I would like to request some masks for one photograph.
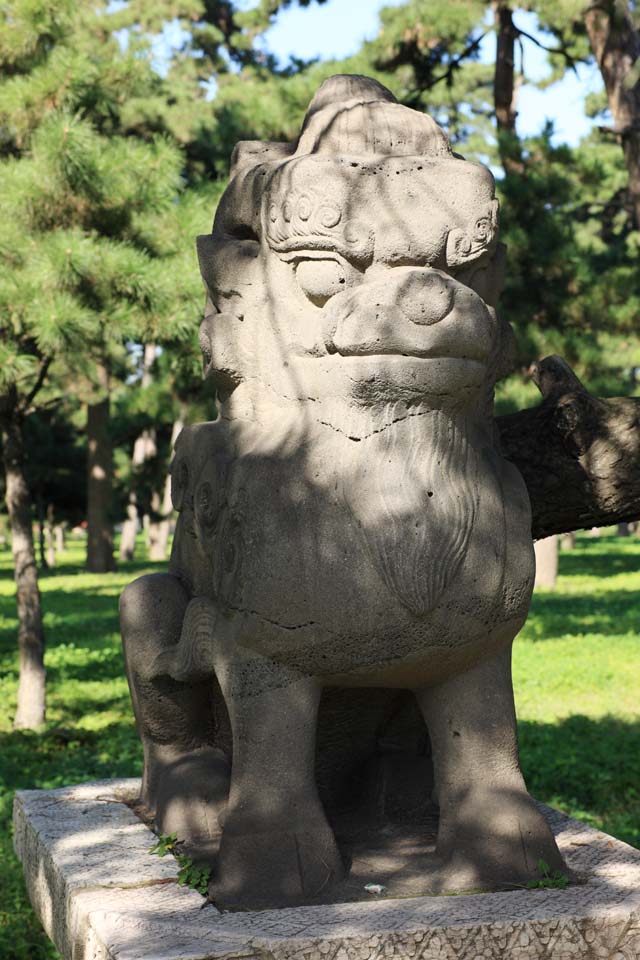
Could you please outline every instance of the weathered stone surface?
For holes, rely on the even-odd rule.
[[[435,120],[399,104],[388,90],[365,76],[336,76],[324,82],[310,104],[298,139],[292,144],[238,144],[211,232],[197,241],[207,298],[200,338],[207,374],[218,396],[220,417],[182,431],[172,468],[172,498],[179,515],[168,574],[141,578],[126,589],[121,602],[122,632],[134,710],[145,751],[143,801],[163,832],[176,832],[209,857],[214,872],[210,892],[218,905],[250,908],[309,903],[339,887],[348,869],[336,838],[345,802],[356,827],[395,810],[400,820],[420,816],[436,796],[440,812],[429,892],[485,888],[532,879],[541,858],[557,869],[564,865],[547,825],[527,793],[518,762],[510,660],[511,643],[527,615],[534,575],[530,506],[522,476],[501,454],[493,412],[494,383],[509,369],[514,334],[496,310],[504,266],[493,177],[487,168],[456,155]],[[392,793],[399,769],[417,771],[404,810]],[[411,699],[415,720],[390,738],[399,698]],[[345,719],[362,689],[383,690],[354,722]]]
[[[66,960],[215,960],[225,958],[272,960],[380,960],[392,957],[415,960],[636,960],[640,955],[640,852],[546,807],[545,813],[566,862],[584,882],[564,890],[548,889],[442,897],[425,897],[223,914],[196,893],[177,886],[175,860],[148,855],[154,836],[118,798],[133,798],[141,787],[137,780],[90,783],[53,791],[20,791],[16,796],[14,817],[16,850],[23,862],[29,893],[44,926]]]

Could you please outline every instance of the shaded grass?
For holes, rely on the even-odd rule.
[[[608,536],[595,540],[581,536],[573,553],[561,555],[558,591],[536,594],[529,619],[514,648],[514,681],[519,718],[522,765],[533,795],[640,847],[640,705],[639,700],[640,642],[636,632],[640,603],[640,539]],[[12,853],[10,823],[13,790],[22,788],[53,787],[95,778],[138,775],[141,767],[141,750],[133,724],[118,633],[117,599],[125,585],[136,576],[153,570],[155,565],[141,561],[123,564],[118,574],[94,575],[82,571],[82,544],[74,544],[57,569],[41,577],[47,639],[48,719],[43,733],[11,731],[17,685],[16,626],[10,553],[0,551],[0,815],[3,828],[0,832],[0,957],[4,960],[53,960],[58,957],[28,906],[20,867]]]

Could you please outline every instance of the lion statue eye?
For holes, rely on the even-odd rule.
[[[309,259],[298,261],[296,265],[296,279],[305,296],[316,306],[321,307],[332,297],[344,289],[346,282],[345,268],[336,260],[332,259]]]

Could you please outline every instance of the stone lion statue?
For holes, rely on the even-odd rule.
[[[497,241],[497,204],[491,172],[453,153],[443,130],[429,117],[404,107],[376,80],[336,75],[317,90],[295,144],[240,142],[233,153],[230,182],[217,209],[212,232],[197,241],[207,300],[200,338],[205,367],[219,398],[218,420],[185,428],[177,443],[172,471],[173,503],[179,513],[169,573],[137,579],[122,595],[122,629],[133,704],[146,755],[142,798],[163,832],[174,829],[214,866],[210,895],[223,906],[283,905],[328,897],[347,869],[330,820],[339,768],[369,762],[393,711],[405,710],[402,745],[406,754],[407,730],[428,730],[430,756],[416,749],[411,782],[439,807],[438,842],[426,888],[434,892],[526,882],[536,876],[538,861],[564,868],[549,827],[528,794],[519,768],[510,663],[512,641],[526,618],[535,574],[527,491],[517,470],[501,457],[493,419],[493,385],[510,367],[513,334],[496,312],[504,255]],[[423,769],[433,766],[433,792]],[[323,769],[334,785],[317,783]]]

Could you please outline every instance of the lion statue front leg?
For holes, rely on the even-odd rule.
[[[211,676],[188,683],[172,678],[164,666],[167,658],[178,647],[189,602],[188,593],[178,578],[170,574],[154,574],[139,578],[125,589],[120,601],[120,620],[127,674],[137,727],[143,745],[144,763],[141,798],[146,811],[162,834],[176,833],[179,839],[204,843],[216,839],[220,832],[219,818],[227,800],[230,761],[222,749],[213,746],[214,737],[217,741],[215,700],[222,698]]]
[[[315,778],[316,732],[321,686],[314,678],[305,677],[247,649],[236,641],[243,616],[226,617],[211,598],[196,597],[186,606],[179,641],[166,645],[156,660],[156,672],[197,692],[202,677],[219,684],[228,710],[232,734],[232,773],[227,806],[220,818],[222,832],[218,856],[211,860],[215,872],[208,892],[217,905],[238,908],[295,904],[313,899],[344,875],[342,859],[318,795]],[[183,794],[186,806],[193,800]]]
[[[540,875],[539,861],[544,860],[552,870],[567,871],[549,827],[527,790],[519,767],[516,725],[511,675],[511,648],[511,643],[490,658],[482,660],[465,672],[452,677],[438,685],[415,692],[429,730],[433,753],[436,787],[440,811],[436,852],[439,862],[435,876],[436,892],[459,891],[467,889],[494,889],[498,886],[525,884]]]
[[[269,906],[305,902],[320,895],[345,873],[334,835],[328,823],[317,792],[314,772],[317,716],[321,690],[316,680],[283,670],[274,670],[273,663],[238,649],[221,667],[219,676],[229,709],[233,733],[233,772],[216,873],[209,892],[218,905]]]

